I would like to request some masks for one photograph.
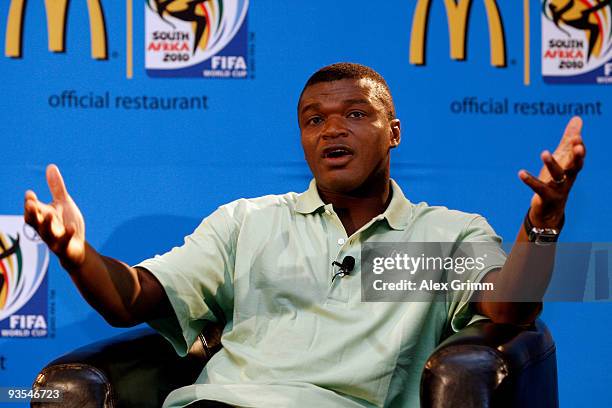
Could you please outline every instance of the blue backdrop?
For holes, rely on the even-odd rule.
[[[217,206],[237,198],[305,190],[310,177],[299,142],[295,105],[304,82],[318,67],[339,61],[353,61],[372,66],[386,78],[392,90],[403,131],[402,145],[392,154],[392,174],[411,200],[483,214],[506,241],[514,239],[532,195],[516,175],[522,167],[536,173],[540,169],[539,154],[544,149],[555,149],[570,114],[520,109],[519,103],[578,103],[591,108],[583,116],[588,159],[569,200],[564,242],[609,242],[612,222],[609,216],[612,176],[610,126],[612,98],[607,84],[545,84],[542,74],[542,2],[529,1],[530,30],[525,38],[523,2],[497,1],[503,24],[506,67],[491,67],[486,2],[474,0],[470,10],[465,61],[450,60],[448,27],[444,2],[432,0],[426,39],[426,64],[418,67],[408,61],[416,0],[375,1],[313,1],[303,2],[252,2],[235,38],[217,56],[243,56],[248,69],[223,71],[246,74],[244,78],[157,78],[146,75],[145,51],[150,45],[149,28],[145,27],[145,1],[134,1],[132,58],[125,38],[131,36],[124,2],[103,1],[108,59],[91,59],[87,2],[71,1],[66,27],[66,53],[52,53],[48,51],[45,9],[42,2],[26,3],[21,58],[0,57],[1,95],[0,215],[21,215],[24,190],[31,188],[49,200],[44,174],[46,163],[57,163],[73,196],[86,218],[88,242],[105,254],[133,263],[173,247]],[[561,406],[611,406],[609,348],[611,303],[547,303],[543,316],[557,344]],[[29,386],[40,368],[49,360],[76,347],[121,332],[108,326],[84,301],[54,257],[50,258],[46,284],[48,336],[43,338],[0,338],[0,386]],[[116,97],[198,97],[202,106],[169,109],[137,108]],[[110,105],[97,108],[75,107],[60,103],[64,90],[79,96],[108,96]],[[508,111],[493,113],[476,112],[465,100],[508,102]],[[0,34],[8,30],[9,1],[0,2]],[[127,78],[126,61],[133,60],[133,78]],[[525,62],[529,62],[529,85],[525,84]],[[531,50],[525,59],[526,39]]]

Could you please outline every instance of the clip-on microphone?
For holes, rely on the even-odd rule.
[[[350,272],[354,269],[355,263],[355,258],[351,256],[346,256],[341,263],[334,261],[332,262],[332,266],[338,266],[339,270],[332,278],[332,284],[337,276],[343,277],[350,274]]]

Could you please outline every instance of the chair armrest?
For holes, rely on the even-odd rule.
[[[135,330],[79,348],[53,361],[41,370],[33,384],[33,388],[49,387],[62,390],[62,407],[101,407],[105,408],[131,406],[148,407],[160,407],[168,394],[173,390],[182,386],[193,384],[208,360],[220,347],[215,347],[207,357],[203,351],[201,343],[197,341],[187,357],[182,358],[177,355],[170,343],[152,329],[146,328]],[[39,403],[31,403],[31,407],[50,407],[57,408],[57,403]],[[220,339],[220,330],[210,325],[206,328]],[[211,338],[207,335],[209,346],[220,344],[217,338]]]
[[[530,327],[521,327],[484,321],[477,322],[452,335],[438,346],[426,363],[421,380],[421,407],[442,408],[460,407],[465,408],[488,407],[558,407],[557,371],[556,366],[556,348],[550,333],[542,321],[538,320]]]

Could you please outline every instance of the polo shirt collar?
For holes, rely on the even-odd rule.
[[[399,185],[391,178],[392,199],[387,208],[382,214],[382,218],[386,219],[391,228],[397,230],[403,230],[407,227],[412,216],[412,205],[409,200],[405,197]],[[316,185],[316,180],[312,179],[307,190],[297,196],[296,211],[302,214],[310,214],[315,212],[325,205],[318,192]]]
[[[316,185],[316,180],[313,178],[310,182],[308,189],[304,192],[298,195],[296,205],[296,211],[302,214],[308,214],[313,213],[325,205],[325,204],[320,197]]]
[[[399,230],[405,230],[409,224],[410,220],[412,217],[413,204],[404,196],[403,192],[397,183],[391,178],[392,199],[387,208],[382,214],[392,229]]]

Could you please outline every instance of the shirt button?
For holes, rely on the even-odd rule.
[[[344,245],[345,241],[346,243],[345,239],[341,238],[339,238],[337,242],[338,242],[339,245]]]

